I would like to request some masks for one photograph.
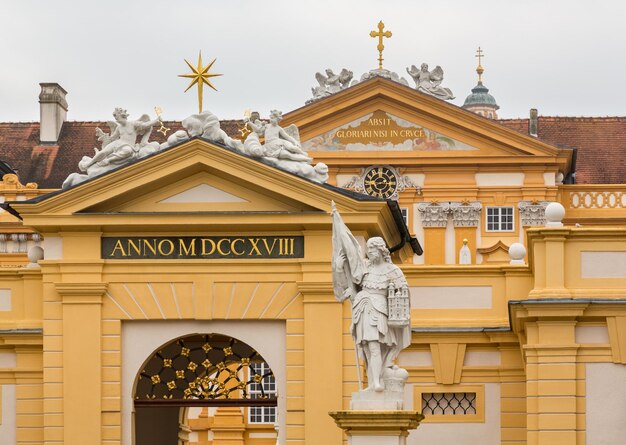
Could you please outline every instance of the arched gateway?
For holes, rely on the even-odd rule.
[[[233,408],[248,407],[250,416],[261,414],[277,406],[276,384],[272,370],[261,355],[246,343],[229,336],[214,333],[188,335],[173,340],[161,346],[145,361],[136,378],[133,392],[135,413],[134,417],[135,445],[188,444],[188,409],[192,407]]]

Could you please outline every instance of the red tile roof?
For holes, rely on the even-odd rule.
[[[99,146],[95,133],[96,126],[108,132],[107,122],[85,122],[67,121],[63,125],[57,145],[39,145],[39,123],[0,123],[0,159],[8,163],[19,175],[22,183],[35,182],[42,188],[60,188],[63,181],[70,173],[76,172],[79,161],[84,155],[93,156],[93,147]],[[576,183],[615,184],[626,184],[626,117],[547,117],[539,116],[538,121],[538,136],[541,140],[556,147],[577,148],[576,175]],[[501,119],[499,123],[515,131],[528,134],[528,119]],[[237,135],[237,125],[241,121],[221,121],[221,126],[231,136]],[[172,132],[181,129],[180,122],[164,122]],[[165,138],[154,130],[150,139],[163,143]]]
[[[78,164],[84,155],[90,156],[94,155],[94,147],[100,148],[100,143],[96,140],[95,129],[99,127],[107,133],[109,129],[106,122],[86,122],[68,121],[63,124],[59,137],[58,145],[39,145],[39,123],[0,123],[0,160],[4,161],[17,172],[22,183],[31,182],[36,182],[41,189],[50,188],[60,188],[64,180],[70,173],[78,171]],[[232,135],[237,134],[237,121],[221,121],[221,126],[227,133]],[[182,129],[181,122],[163,122],[170,130],[168,137],[173,132]],[[166,139],[162,134],[157,132],[155,127],[149,140],[161,143]]]
[[[558,147],[577,148],[576,169],[576,183],[583,184],[626,184],[626,117],[550,117],[538,116],[538,138],[544,142]],[[498,123],[521,133],[528,134],[529,119],[501,119]]]

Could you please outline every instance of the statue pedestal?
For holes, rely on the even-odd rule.
[[[418,411],[394,410],[351,410],[347,411],[335,411],[329,413],[339,427],[343,429],[348,437],[348,445],[406,445],[406,439],[411,429],[416,429],[424,417]]]

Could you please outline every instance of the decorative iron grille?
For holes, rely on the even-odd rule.
[[[431,415],[471,415],[476,414],[476,393],[470,392],[464,392],[462,393],[422,393],[422,414],[426,416]]]
[[[166,345],[156,352],[147,362],[138,379],[135,395],[135,401],[150,400],[222,400],[231,399],[242,400],[257,399],[276,400],[276,393],[268,394],[264,389],[263,382],[273,380],[273,374],[268,366],[261,367],[252,365],[265,362],[261,355],[249,346],[233,338],[215,334],[184,337]],[[254,387],[254,396],[249,392]]]

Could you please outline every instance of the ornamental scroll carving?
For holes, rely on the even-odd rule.
[[[446,203],[445,205],[435,202],[431,203],[422,203],[417,206],[421,217],[423,227],[446,227],[449,214],[449,207]]]
[[[546,222],[545,215],[545,209],[549,203],[549,201],[520,201],[518,204],[518,208],[520,212],[520,218],[522,226],[544,226]]]
[[[446,227],[448,218],[452,217],[454,227],[478,227],[480,223],[480,213],[482,209],[482,203],[476,202],[453,202],[439,203],[435,202],[429,203],[422,203],[418,205],[418,210],[422,218],[422,227]]]
[[[478,227],[480,223],[480,213],[483,205],[479,202],[466,202],[458,203],[454,202],[450,204],[450,210],[452,215],[454,227]]]

